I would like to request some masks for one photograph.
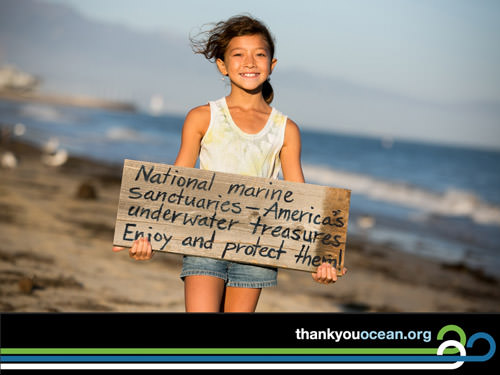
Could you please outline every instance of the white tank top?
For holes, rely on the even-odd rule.
[[[250,134],[243,131],[234,123],[228,108],[225,97],[215,101],[209,102],[211,113],[210,124],[202,140],[199,158],[200,162],[200,169],[239,174],[258,177],[277,178],[281,167],[279,155],[283,144],[287,117],[273,107],[266,124],[261,131],[255,134]]]

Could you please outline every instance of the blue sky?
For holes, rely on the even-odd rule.
[[[282,69],[299,69],[319,75],[347,81],[364,86],[439,105],[467,103],[500,103],[500,1],[494,0],[303,0],[256,0],[252,1],[224,0],[211,1],[193,0],[172,1],[166,0],[49,0],[54,2],[72,5],[90,18],[124,24],[134,29],[167,31],[187,41],[188,33],[194,33],[204,24],[225,19],[237,13],[248,12],[264,21],[276,37],[278,65]],[[492,134],[498,135],[500,148],[500,129],[493,132],[485,132],[485,137],[491,138]]]
[[[495,0],[324,0],[256,0],[252,1],[222,0],[213,1],[199,0],[167,1],[162,0],[51,0],[55,2],[70,4],[92,18],[124,24],[145,30],[164,30],[172,32],[183,38],[203,24],[221,20],[238,13],[249,12],[267,23],[277,40],[277,55],[280,66],[299,67],[335,77],[340,77],[364,84],[376,86],[427,99],[468,100],[500,99],[500,12],[500,2]]]

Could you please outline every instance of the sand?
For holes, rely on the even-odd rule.
[[[42,163],[42,151],[28,144],[4,140],[0,147],[0,154],[7,150],[12,151],[19,160],[16,168],[0,168],[0,312],[184,312],[183,283],[179,278],[182,256],[170,253],[156,253],[152,260],[145,262],[134,261],[124,252],[114,254],[111,250],[120,184],[121,167],[73,157],[60,167],[50,167]],[[347,274],[332,285],[322,285],[314,282],[308,272],[280,270],[277,287],[264,289],[256,312],[500,312],[499,280],[486,276],[479,270],[472,270],[460,264],[445,264],[402,252],[397,249],[349,236],[346,257]]]

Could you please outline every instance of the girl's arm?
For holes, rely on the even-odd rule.
[[[287,121],[284,138],[284,142],[280,154],[282,171],[284,180],[295,182],[304,182],[304,178],[301,163],[301,142],[300,131],[296,123],[289,119]]]
[[[199,153],[201,141],[209,125],[210,119],[210,110],[208,105],[193,108],[188,114],[185,119],[182,131],[181,144],[176,160],[174,164],[178,166],[191,167],[195,166]],[[146,238],[142,238],[135,241],[129,251],[129,256],[136,260],[148,260],[152,258],[153,254],[150,242]],[[115,253],[127,248],[114,246],[112,249]]]
[[[199,155],[201,141],[208,128],[210,121],[210,109],[208,105],[200,106],[193,109],[188,113],[185,119],[182,131],[181,142],[180,148],[176,159],[174,165],[193,168],[195,165]]]
[[[301,146],[300,131],[297,125],[292,120],[288,119],[285,131],[284,141],[280,155],[283,177],[285,180],[295,182],[304,182],[304,178],[301,163]],[[330,264],[325,262],[319,266],[316,272],[312,273],[312,278],[317,282],[327,284],[334,282],[337,280],[336,270]],[[343,274],[346,274],[346,269],[344,267]]]

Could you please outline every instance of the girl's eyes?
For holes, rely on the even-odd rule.
[[[257,56],[260,57],[267,57],[267,54],[263,53],[258,53]],[[240,57],[244,55],[241,53],[236,53],[232,55],[235,57]]]

